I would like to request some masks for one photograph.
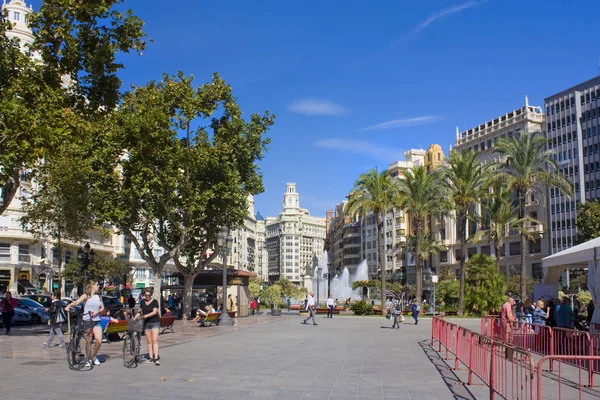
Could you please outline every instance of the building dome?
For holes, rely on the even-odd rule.
[[[14,27],[5,34],[10,38],[15,38],[19,39],[22,50],[28,45],[32,44],[34,40],[33,32],[28,25],[28,21],[29,15],[33,12],[32,7],[28,7],[24,1],[20,0],[11,0],[7,3],[5,0],[0,8],[3,13],[7,11],[7,19],[12,25]]]
[[[257,221],[263,221],[266,219],[259,213],[261,212],[257,212],[255,216]]]

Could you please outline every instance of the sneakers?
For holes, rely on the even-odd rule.
[[[101,364],[97,357],[95,357],[93,362],[95,366],[96,365],[100,365]]]
[[[319,325],[317,323],[313,323],[313,325]]]
[[[41,346],[42,348],[46,348],[50,347],[48,343],[46,342],[42,343]]]
[[[156,359],[154,362],[155,366],[160,366],[160,362],[159,359]]]
[[[91,367],[92,365],[93,364],[89,361],[87,361],[85,365],[85,367]]]
[[[155,363],[155,360],[153,359],[147,358],[149,359],[146,359],[145,363],[147,364],[151,364]]]
[[[66,346],[66,344],[65,343],[61,343],[57,346],[60,348],[65,348]]]
[[[301,324],[307,324],[306,321],[302,321],[304,322],[301,322]]]

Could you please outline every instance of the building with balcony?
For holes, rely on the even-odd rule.
[[[548,196],[548,209],[550,248],[552,254],[568,248],[574,245],[577,232],[576,221],[579,205],[588,201],[600,198],[600,75],[592,79],[545,98],[546,122],[545,133],[549,141],[548,148],[554,151],[559,170],[573,185],[573,195],[567,196],[555,188],[550,188]]]
[[[513,110],[462,132],[457,129],[454,150],[459,151],[471,150],[476,152],[480,161],[484,163],[498,160],[500,156],[493,154],[494,146],[499,138],[509,138],[527,133],[531,134],[544,131],[545,117],[541,107],[531,106],[526,96],[524,106]],[[547,235],[548,222],[545,199],[545,192],[533,194],[528,200],[527,209],[528,216],[539,221],[539,225],[533,222],[530,228],[534,239],[529,241],[526,249],[528,257],[527,274],[537,280],[543,278],[541,259],[549,254]],[[443,251],[434,256],[434,264],[444,267],[449,267],[459,276],[459,263],[461,255],[457,229],[454,216],[438,221],[435,228],[435,238],[444,245],[448,246],[448,251]],[[512,230],[504,240],[504,244],[500,251],[500,269],[508,276],[520,273],[520,237],[517,230]],[[483,241],[476,243],[469,241],[467,245],[467,257],[477,254],[484,254],[494,257],[493,244]],[[471,237],[480,229],[485,228],[485,222],[479,223],[469,220],[467,236]],[[481,215],[481,207],[478,205],[477,212]]]
[[[269,280],[276,281],[283,277],[298,285],[303,285],[310,288],[312,284],[311,277],[317,260],[321,258],[324,252],[326,231],[326,218],[311,216],[308,210],[300,208],[299,194],[296,190],[296,183],[287,183],[283,199],[283,206],[282,213],[277,217],[267,217],[265,222],[266,228],[266,246],[268,254],[268,274]]]

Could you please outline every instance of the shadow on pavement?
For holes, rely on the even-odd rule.
[[[465,382],[462,382],[450,367],[430,345],[428,340],[421,340],[419,343],[424,353],[437,370],[443,380],[452,394],[454,399],[477,400],[477,398],[468,388]]]

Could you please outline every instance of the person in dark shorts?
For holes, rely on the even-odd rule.
[[[152,299],[152,294],[148,289],[144,293],[144,298],[141,302],[139,316],[145,320],[145,334],[148,345],[148,359],[145,363],[153,363],[158,367],[160,364],[160,358],[158,352],[158,341],[160,325],[159,306],[158,300]]]

